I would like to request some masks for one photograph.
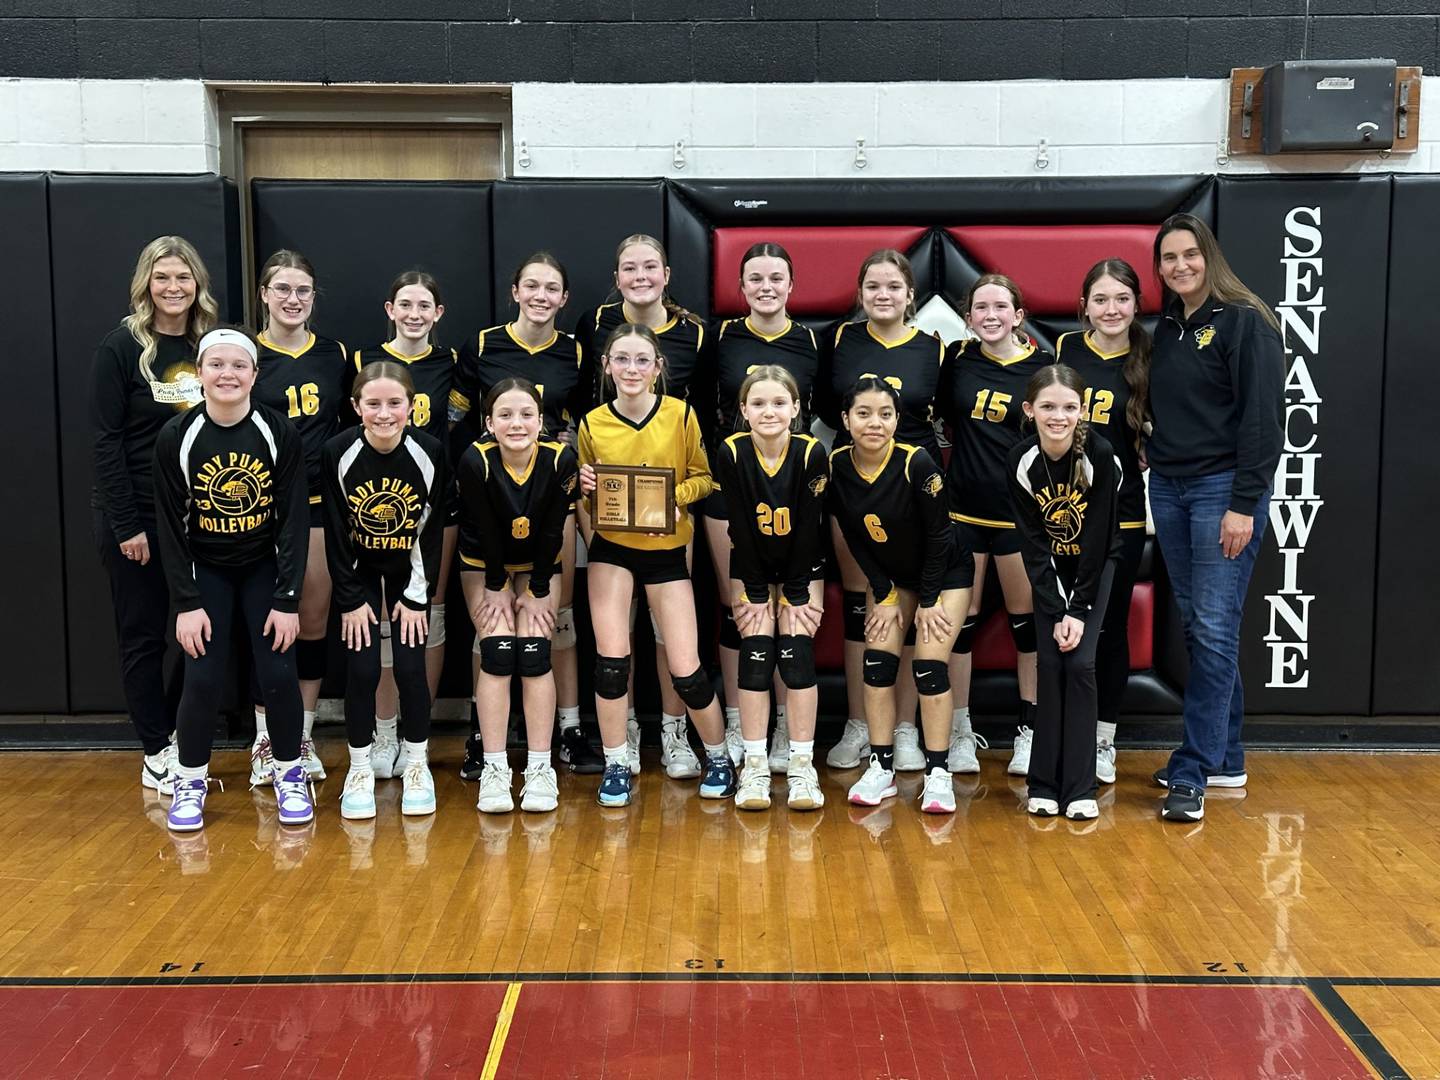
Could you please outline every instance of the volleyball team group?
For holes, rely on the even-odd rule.
[[[1029,814],[1095,819],[1098,784],[1115,782],[1115,733],[1129,670],[1128,609],[1146,538],[1146,493],[1190,653],[1182,744],[1158,772],[1164,820],[1199,821],[1207,787],[1245,785],[1238,627],[1281,445],[1284,361],[1275,315],[1232,272],[1206,223],[1181,213],[1160,226],[1153,255],[1164,306],[1153,339],[1140,322],[1141,278],[1124,259],[1103,258],[1074,286],[1082,329],[1060,336],[1053,356],[1027,335],[1022,291],[1003,274],[980,276],[962,305],[969,336],[950,345],[914,327],[915,279],[902,252],[877,250],[858,267],[854,317],[817,333],[786,313],[797,270],[779,244],[755,244],[736,269],[748,316],[704,323],[669,297],[667,255],[654,237],[631,235],[617,247],[612,300],[583,314],[574,337],[555,328],[570,295],[564,266],[542,251],[514,271],[514,319],[445,347],[441,285],[421,270],[400,274],[383,303],[388,340],[352,349],[311,331],[321,279],[301,253],[277,251],[259,273],[258,332],[219,325],[204,263],[183,237],[159,237],[142,250],[131,285],[131,313],[99,346],[93,380],[95,536],[111,582],[126,702],[144,749],[141,783],[171,797],[170,829],[202,829],[214,729],[234,657],[244,658],[257,707],[250,784],[273,786],[282,825],[314,820],[314,781],[326,775],[311,738],[335,606],[346,660],[344,711],[349,759],[339,807],[344,819],[374,818],[376,781],[400,778],[402,815],[436,811],[427,742],[445,641],[445,589],[456,567],[473,629],[474,719],[461,776],[478,781],[481,812],[512,812],[517,791],[506,748],[514,679],[523,705],[527,757],[517,792],[522,811],[554,811],[560,793],[554,764],[597,776],[600,805],[628,805],[641,764],[631,653],[640,590],[650,613],[661,680],[661,767],[747,812],[770,807],[775,773],[794,812],[822,806],[815,743],[818,697],[814,649],[829,563],[842,583],[847,725],[825,764],[862,770],[847,799],[871,807],[897,795],[896,771],[923,771],[922,812],[954,813],[953,774],[981,771],[968,709],[971,657],[988,563],[994,564],[1016,649],[1021,712],[1008,772],[1026,776]],[[607,465],[669,470],[674,520],[645,532],[593,526],[596,485],[616,483]],[[692,576],[695,529],[703,527],[720,591],[720,695],[700,654]],[[593,680],[600,751],[581,729],[573,599],[579,549],[596,651]]]

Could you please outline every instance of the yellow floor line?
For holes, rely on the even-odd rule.
[[[493,1080],[497,1073],[522,986],[520,982],[512,982],[508,986],[499,1012],[487,1055],[481,1074],[481,1080]]]

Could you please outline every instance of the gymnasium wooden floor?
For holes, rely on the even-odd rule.
[[[918,813],[916,773],[890,805],[864,812],[842,800],[853,773],[821,770],[829,803],[819,814],[746,813],[693,797],[693,784],[667,781],[649,753],[634,807],[602,811],[592,800],[597,778],[562,777],[562,808],[552,815],[481,816],[457,774],[459,739],[435,746],[440,811],[433,819],[401,819],[397,783],[382,783],[379,819],[362,825],[339,820],[342,744],[321,745],[332,774],[320,789],[318,823],[301,831],[278,828],[269,792],[248,793],[243,754],[219,754],[204,833],[172,837],[164,827],[164,804],[137,784],[138,754],[0,754],[0,1075],[9,1077],[336,1076],[929,1078],[934,1077],[1440,1077],[1440,839],[1429,811],[1440,803],[1440,759],[1425,755],[1253,754],[1248,793],[1212,792],[1203,824],[1161,825],[1148,775],[1164,755],[1127,751],[1096,823],[1030,820],[998,754],[984,755],[983,775],[959,784],[960,812],[948,819]]]

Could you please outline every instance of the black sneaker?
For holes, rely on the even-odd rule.
[[[481,742],[478,735],[472,734],[467,737],[465,748],[465,756],[460,769],[460,775],[463,780],[470,781],[478,780],[484,768],[483,753]]]
[[[1187,784],[1179,783],[1171,787],[1161,809],[1161,818],[1168,821],[1192,822],[1202,820],[1204,816],[1204,794],[1197,789]]]
[[[561,729],[557,755],[560,762],[568,767],[572,773],[587,775],[604,773],[605,761],[602,755],[591,746],[580,725]]]

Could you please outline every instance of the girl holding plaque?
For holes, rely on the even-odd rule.
[[[734,771],[724,746],[724,722],[712,684],[699,659],[694,596],[684,552],[693,530],[688,507],[710,493],[714,488],[695,410],[681,400],[656,393],[665,368],[657,337],[648,327],[628,323],[616,328],[607,338],[601,358],[602,375],[614,388],[614,398],[586,415],[578,431],[581,492],[595,503],[581,506],[582,526],[594,530],[589,549],[588,589],[596,642],[596,708],[606,765],[598,797],[603,806],[624,806],[631,800],[632,778],[627,740],[626,705],[630,667],[629,609],[635,584],[642,585],[665,639],[673,684],[703,740],[707,758],[698,793],[705,798],[728,798],[735,790]]]
[[[551,761],[551,738],[557,686],[552,671],[552,650],[557,624],[556,597],[563,540],[572,533],[578,464],[573,449],[541,437],[544,402],[537,386],[520,377],[507,377],[491,385],[480,406],[488,434],[465,449],[458,467],[461,514],[460,551],[463,589],[476,630],[480,662],[475,689],[483,755],[477,809],[488,814],[514,810],[506,742],[513,676],[520,676],[527,732],[528,755],[521,795],[523,811],[552,811],[558,806],[558,783]]]
[[[792,375],[782,367],[764,364],[751,372],[740,388],[740,411],[750,430],[730,435],[716,452],[716,477],[728,506],[731,538],[729,594],[741,636],[738,682],[744,757],[735,803],[740,809],[759,810],[770,806],[771,775],[765,740],[772,684],[777,671],[788,692],[788,727],[785,750],[789,808],[800,810],[818,809],[824,803],[813,761],[817,698],[813,638],[823,612],[822,500],[829,476],[825,448],[811,435],[793,432],[801,413],[800,392]]]
[[[920,801],[924,813],[953,813],[957,805],[948,765],[952,711],[948,658],[968,608],[975,563],[949,518],[944,481],[940,467],[925,450],[894,441],[902,404],[898,389],[875,375],[861,377],[843,397],[841,419],[853,443],[831,454],[830,509],[867,581],[863,680],[871,757],[866,772],[849,790],[850,803],[873,807],[897,793],[894,764],[895,690],[906,633],[913,623],[916,639],[911,667],[920,702],[926,775]]]

